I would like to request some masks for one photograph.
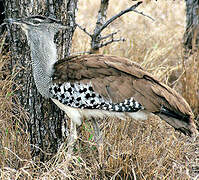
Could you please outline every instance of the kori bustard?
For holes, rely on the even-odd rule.
[[[82,55],[66,58],[68,59],[57,61],[57,55],[56,46],[54,42],[54,37],[57,31],[66,27],[58,21],[51,18],[40,16],[32,16],[32,17],[16,19],[8,19],[9,23],[19,25],[26,34],[31,53],[33,74],[37,89],[43,97],[52,99],[54,103],[66,113],[71,118],[71,143],[77,138],[76,131],[76,125],[81,125],[83,119],[88,118],[92,119],[97,135],[100,135],[98,124],[93,120],[97,117],[109,116],[123,118],[128,116],[134,119],[147,119],[148,115],[152,113],[158,116],[176,129],[187,135],[194,135],[198,133],[194,122],[194,116],[190,107],[186,101],[177,92],[161,82],[151,74],[145,71],[137,64],[125,58],[105,55]]]

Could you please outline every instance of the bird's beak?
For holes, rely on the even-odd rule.
[[[8,24],[21,24],[22,23],[21,19],[17,19],[10,18],[6,19],[3,21]],[[20,20],[20,21],[19,22],[19,20]]]
[[[20,26],[25,33],[27,34],[27,31],[28,27],[26,23],[24,22],[22,18],[18,19],[10,18],[6,19],[3,21],[7,24],[14,25],[12,24],[20,25]]]

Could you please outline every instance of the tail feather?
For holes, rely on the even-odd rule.
[[[198,133],[193,117],[192,117],[189,115],[182,114],[180,113],[174,112],[164,107],[162,107],[160,112],[156,113],[160,118],[164,120],[173,127],[177,130],[178,130],[184,134],[190,136],[196,136]]]

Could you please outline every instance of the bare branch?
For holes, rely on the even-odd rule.
[[[130,8],[126,8],[128,9],[122,11],[111,18],[102,25],[104,26],[100,26],[102,27],[96,32],[95,36],[97,36],[111,23],[118,18],[124,14],[129,12],[135,10],[135,8],[136,8],[141,4],[143,3],[141,2],[136,3],[134,6],[133,4]]]
[[[100,38],[100,40],[102,40],[106,39],[110,37],[112,37],[119,32],[117,31],[118,32],[114,32],[105,36]]]
[[[124,43],[125,39],[124,38],[116,39],[112,38],[112,39],[104,43],[101,43],[98,48],[100,48],[108,45],[114,42],[118,42],[123,41]]]
[[[133,12],[135,12],[146,17],[147,17],[152,20],[155,21],[155,19],[148,15],[147,15],[142,12],[140,12],[134,9]]]
[[[114,39],[114,35],[118,33],[116,32],[114,32],[110,34],[101,38],[102,39],[100,40],[105,39],[112,37],[111,38],[110,40],[103,43],[99,44],[98,48],[100,48],[108,45],[114,42],[118,42],[123,41],[124,43],[125,39],[124,38],[116,39]]]
[[[79,28],[89,36],[92,38],[92,34],[91,34],[86,30],[87,29],[80,26],[80,25],[76,23],[77,27]]]
[[[119,39],[115,40],[113,37],[113,35],[117,33],[113,33],[103,37],[101,37],[101,32],[111,23],[118,18],[124,14],[129,12],[132,11],[139,6],[142,2],[139,2],[133,5],[129,8],[126,8],[128,9],[122,11],[111,18],[107,21],[105,23],[106,18],[106,14],[108,6],[108,4],[109,0],[101,0],[101,4],[100,9],[98,13],[98,18],[97,20],[95,29],[93,35],[90,37],[92,38],[91,43],[91,52],[95,52],[94,53],[99,50],[99,48],[107,45],[113,42],[117,42],[122,40],[121,39],[117,40]],[[111,40],[110,40],[105,43],[100,43],[101,40],[109,38],[110,37],[112,37]]]

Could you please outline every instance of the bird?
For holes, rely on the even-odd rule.
[[[58,60],[56,45],[54,42],[54,36],[59,30],[68,28],[58,20],[50,17],[35,15],[36,16],[25,17],[14,19],[7,19],[7,23],[16,24],[25,32],[30,50],[33,75],[36,86],[40,94],[45,98],[50,98],[58,107],[64,111],[71,120],[69,141],[72,145],[77,139],[77,132],[76,127],[81,125],[84,119],[91,119],[95,132],[96,138],[101,139],[101,133],[99,125],[95,119],[106,117],[116,117],[122,119],[129,117],[136,120],[147,120],[150,114],[155,114],[165,121],[175,129],[189,136],[196,136],[198,133],[194,120],[194,115],[189,105],[183,97],[173,89],[163,83],[154,76],[145,70],[138,64],[126,58],[111,55],[95,54],[69,56],[64,59]]]

